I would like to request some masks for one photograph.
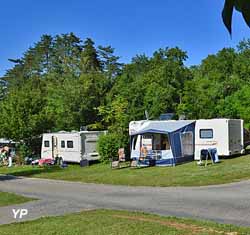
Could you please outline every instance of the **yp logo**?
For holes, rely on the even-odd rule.
[[[28,215],[28,209],[12,209],[13,215],[15,219],[22,219],[23,217]]]

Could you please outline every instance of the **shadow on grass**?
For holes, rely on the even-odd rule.
[[[60,171],[64,171],[63,170],[61,167],[57,166],[53,166],[40,168],[41,167],[36,166],[36,167],[21,170],[21,171],[17,169],[18,170],[4,175],[0,175],[0,181],[5,180],[9,180],[18,179],[19,176],[25,176],[30,177],[34,175],[45,173],[52,173]]]
[[[247,155],[250,153],[247,153],[243,154],[237,154],[229,156],[219,156],[219,159],[225,160],[230,159],[234,159],[239,158],[243,156]]]
[[[8,175],[0,175],[0,181],[14,180],[18,178],[19,177]]]

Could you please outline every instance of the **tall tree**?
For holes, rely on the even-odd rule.
[[[114,48],[113,48],[110,46],[105,47],[101,46],[99,46],[98,49],[98,51],[101,62],[102,69],[106,75],[110,80],[114,80],[114,78],[118,76],[121,72],[121,71],[123,64],[119,62],[120,57],[114,55]]]
[[[88,38],[84,41],[83,50],[81,56],[81,69],[82,73],[87,73],[96,72],[101,70],[101,63],[98,57],[98,54],[96,48],[94,47],[94,43],[92,39]]]

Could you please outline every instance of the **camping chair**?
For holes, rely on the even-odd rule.
[[[147,147],[143,146],[141,148],[140,155],[139,159],[134,159],[131,163],[131,167],[146,167],[155,166],[155,163],[157,152],[153,150],[148,150]]]
[[[135,167],[140,167],[146,159],[147,155],[148,152],[146,147],[142,146],[140,150],[140,154],[139,158],[137,158],[133,159],[130,165],[130,167],[137,168]]]
[[[207,166],[208,162],[208,158],[210,157],[212,164],[218,163],[219,161],[218,155],[217,153],[217,149],[215,148],[209,148],[207,149],[202,149],[201,152],[201,159],[202,161],[202,156],[205,157],[205,167]]]
[[[116,156],[115,160],[113,157],[111,160],[111,168],[114,169],[118,168],[127,167],[127,164],[125,154],[124,148],[120,148],[118,151],[118,159]]]
[[[207,166],[208,162],[208,158],[210,157],[212,164],[214,164],[213,159],[211,155],[208,150],[209,149],[202,149],[200,154],[201,158],[200,156],[201,162],[205,157],[205,168]]]

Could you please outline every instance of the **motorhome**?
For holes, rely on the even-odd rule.
[[[100,157],[97,151],[97,141],[100,135],[106,134],[106,131],[75,131],[69,132],[61,131],[59,132],[51,133],[47,133],[43,134],[42,143],[41,154],[41,158],[51,158],[55,159],[57,157],[66,162],[80,163],[81,160],[86,159],[89,161],[94,160],[98,160]]]

